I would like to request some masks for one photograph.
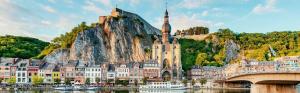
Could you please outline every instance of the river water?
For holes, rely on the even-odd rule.
[[[214,89],[200,89],[198,90],[149,90],[145,91],[133,90],[98,90],[80,91],[67,91],[49,90],[9,90],[11,91],[5,90],[0,90],[0,93],[250,93],[250,90],[246,89]]]

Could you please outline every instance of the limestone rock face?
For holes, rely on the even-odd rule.
[[[58,49],[54,51],[48,55],[44,57],[44,61],[51,63],[55,63],[53,64],[58,63],[66,63],[68,61],[69,55],[69,49]]]
[[[225,62],[227,62],[227,63],[231,61],[232,60],[237,58],[240,50],[240,46],[237,44],[232,40],[229,40],[225,42],[225,47],[226,51],[225,49],[226,55]]]
[[[115,12],[120,12],[120,15],[115,17],[111,16],[102,16],[101,19],[102,23],[93,28],[84,31],[79,33],[71,47],[71,48],[67,49],[64,51],[55,51],[44,58],[48,63],[48,61],[57,62],[61,62],[59,56],[63,55],[67,57],[68,60],[76,60],[90,65],[103,63],[104,62],[110,62],[133,61],[137,62],[142,61],[146,58],[144,49],[151,48],[154,39],[157,35],[161,35],[160,30],[152,26],[136,14],[130,13],[119,9]]]

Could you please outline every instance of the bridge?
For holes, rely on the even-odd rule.
[[[229,76],[225,79],[225,86],[230,87],[245,87],[246,84],[250,85],[251,89],[251,93],[296,93],[296,86],[299,82],[300,84],[300,72],[262,72],[258,73],[246,73]]]

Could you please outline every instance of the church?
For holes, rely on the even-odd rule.
[[[161,38],[157,38],[154,42],[152,48],[152,59],[157,60],[158,63],[161,67],[161,77],[164,81],[168,81],[181,80],[182,78],[182,73],[181,58],[181,54],[180,45],[176,38],[173,38],[170,34],[171,30],[171,26],[169,23],[169,18],[167,9],[166,9],[164,17],[164,22],[161,30],[162,32]]]

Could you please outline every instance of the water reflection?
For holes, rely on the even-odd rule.
[[[221,89],[200,89],[198,90],[100,90],[78,91],[66,91],[50,90],[15,90],[9,90],[11,91],[5,90],[0,90],[0,93],[250,93],[250,90],[245,90],[233,89],[229,90]]]
[[[191,92],[188,93],[250,93],[250,90],[248,89],[202,89],[198,90],[195,90]]]

